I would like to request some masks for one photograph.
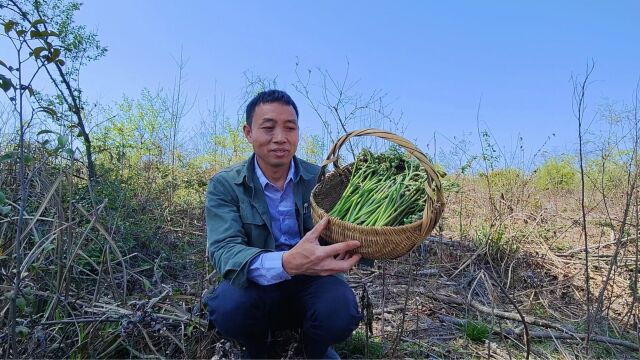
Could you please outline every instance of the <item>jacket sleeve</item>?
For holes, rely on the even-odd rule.
[[[230,281],[234,285],[240,287],[246,286],[248,269],[251,260],[264,250],[248,246],[247,238],[243,228],[239,211],[239,201],[230,183],[218,174],[210,180],[206,195],[205,214],[207,230],[207,243],[209,259],[218,272],[225,279]]]

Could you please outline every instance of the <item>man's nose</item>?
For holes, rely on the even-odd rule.
[[[280,143],[285,142],[286,138],[283,130],[279,129],[277,129],[274,131],[273,138],[273,142]]]

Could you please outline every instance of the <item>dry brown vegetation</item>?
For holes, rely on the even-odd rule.
[[[247,156],[249,149],[238,128],[243,124],[216,107],[205,113],[198,134],[181,134],[180,123],[190,102],[183,89],[182,64],[172,93],[144,91],[138,99],[129,99],[92,113],[95,107],[83,100],[77,80],[84,60],[101,58],[105,50],[94,35],[72,25],[77,4],[60,0],[47,3],[0,0],[4,39],[17,47],[13,57],[3,54],[0,85],[8,100],[0,108],[0,354],[5,358],[239,358],[242,349],[209,331],[202,299],[219,280],[205,256],[204,194],[208,178],[220,169]],[[487,131],[478,127],[479,151],[453,151],[436,158],[448,171],[445,216],[427,241],[404,257],[353,270],[347,278],[359,298],[365,319],[351,340],[336,346],[345,358],[638,358],[640,340],[639,265],[640,200],[638,187],[640,138],[638,90],[629,106],[605,106],[597,114],[604,124],[596,134],[582,129],[590,66],[582,79],[575,79],[574,107],[579,136],[577,156],[569,154],[527,159],[522,156],[508,156]],[[402,134],[403,124],[385,105],[384,94],[375,90],[369,97],[352,93],[353,82],[337,80],[325,71],[296,71],[297,82],[292,86],[322,122],[328,142],[352,128],[378,127]],[[274,334],[274,344],[284,359],[300,357],[296,333]],[[318,163],[327,145],[320,136],[307,136],[298,155]],[[259,79],[247,78],[247,96],[274,84]],[[52,95],[32,87],[35,78],[55,85]],[[73,37],[61,36],[47,27],[69,32]],[[353,155],[361,144],[348,145]],[[452,143],[453,150],[467,148]]]

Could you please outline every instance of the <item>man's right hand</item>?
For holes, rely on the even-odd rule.
[[[361,258],[360,254],[350,254],[349,251],[358,248],[361,244],[357,241],[350,241],[334,244],[327,246],[321,246],[318,240],[321,234],[327,226],[329,222],[329,217],[323,219],[310,231],[292,248],[288,251],[284,253],[282,262],[284,269],[290,276],[299,275],[319,275],[324,276],[347,271],[357,264]]]

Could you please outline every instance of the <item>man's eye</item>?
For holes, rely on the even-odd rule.
[[[272,130],[275,128],[273,127],[262,127],[262,129],[267,130]]]

